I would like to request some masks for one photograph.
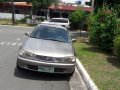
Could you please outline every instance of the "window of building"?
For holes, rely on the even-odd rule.
[[[15,14],[20,14],[20,10],[15,10]]]

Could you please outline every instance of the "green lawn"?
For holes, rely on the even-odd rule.
[[[96,84],[100,90],[120,90],[120,60],[117,60],[116,58],[109,54],[105,53],[104,53],[88,43],[84,43],[76,42],[74,45],[76,52],[77,55],[80,60],[90,75],[92,79]]]
[[[12,20],[10,19],[0,19],[0,25],[12,25]],[[21,26],[28,27],[32,27],[37,26],[33,24],[29,24],[17,22],[16,24],[15,22],[15,26]]]
[[[12,20],[8,19],[0,19],[0,24],[3,25],[12,25]]]

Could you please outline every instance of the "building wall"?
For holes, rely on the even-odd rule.
[[[19,10],[19,14],[23,14],[28,15],[30,14],[30,8],[28,7],[15,7],[15,10]]]
[[[17,10],[18,13],[16,14],[22,14],[29,15],[30,13],[30,7],[15,7],[15,13]],[[2,5],[4,6],[0,6],[0,12],[3,13],[12,13],[12,9],[11,6],[6,6]]]

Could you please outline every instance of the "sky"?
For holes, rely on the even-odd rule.
[[[75,3],[75,1],[79,1],[77,0],[61,0],[68,3]],[[85,1],[91,1],[89,0],[80,0],[81,1],[82,1],[83,5]]]

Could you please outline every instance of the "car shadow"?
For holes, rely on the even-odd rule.
[[[27,79],[33,80],[37,80],[50,81],[69,81],[70,77],[69,79],[69,76],[62,74],[54,74],[44,73],[38,72],[27,70],[20,70],[16,67],[14,71],[14,76],[18,78]]]

